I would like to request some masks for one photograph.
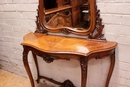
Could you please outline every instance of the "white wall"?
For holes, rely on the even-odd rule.
[[[31,31],[35,31],[36,27],[35,22],[36,18],[34,17],[37,15],[37,11],[36,11],[38,3],[38,0],[0,0],[0,68],[25,76],[26,76],[26,73],[22,63],[22,46],[20,46],[20,44],[24,35],[25,34]],[[105,25],[104,31],[106,39],[110,41],[114,41],[118,42],[118,46],[116,50],[116,63],[113,75],[109,87],[130,87],[130,57],[130,28],[129,30],[130,24],[130,0],[97,0],[98,8],[100,8],[101,12],[101,16]],[[49,65],[49,64],[44,63],[40,57],[39,59],[41,69],[42,68],[43,68],[40,72],[40,73],[48,76],[52,76],[55,80],[56,79],[60,81],[63,81],[68,78],[73,81],[76,85],[78,87],[80,87],[80,67],[78,61],[74,60],[68,61],[64,61],[60,60],[54,62]],[[108,69],[109,67],[109,58],[107,58],[100,60],[96,60],[94,59],[89,62],[88,77],[88,84],[86,84],[90,87],[104,87],[105,77],[106,79]],[[30,55],[30,63],[33,68],[33,64]],[[34,77],[36,78],[35,71],[34,73]],[[32,68],[33,72],[36,69]]]
[[[110,87],[130,87],[130,0],[98,0],[98,7],[99,7],[101,11],[101,15],[103,19],[103,21],[105,25],[105,31],[104,29],[105,36],[108,40],[113,41],[114,41],[118,42],[118,46],[116,50],[116,63],[114,73],[111,80]]]
[[[23,66],[22,59],[22,46],[20,45],[21,41],[22,43],[23,37],[27,32],[34,31],[36,29],[36,25],[35,22],[37,13],[36,11],[38,3],[38,0],[0,0],[0,68],[2,68],[15,73],[23,75],[26,75],[26,73]]]

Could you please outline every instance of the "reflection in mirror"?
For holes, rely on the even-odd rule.
[[[74,0],[76,1],[70,0],[45,0],[43,1],[44,5],[43,7],[45,10],[45,21],[48,27],[54,27],[52,28],[61,27],[71,27],[77,29],[82,29],[80,30],[88,29],[88,28],[90,25],[90,20],[89,5],[88,0]]]
[[[57,7],[57,3],[56,0],[44,0],[44,7],[46,10],[49,9],[56,8]]]
[[[37,22],[37,28],[36,32],[40,33],[44,33],[48,34],[51,33],[56,33],[69,34],[73,34],[77,36],[86,36],[88,38],[95,39],[102,38],[103,36],[102,31],[104,27],[104,25],[102,25],[102,19],[100,17],[100,10],[97,9],[96,0],[39,0],[39,6],[37,19],[36,24]]]

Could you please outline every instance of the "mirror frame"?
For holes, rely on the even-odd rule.
[[[45,18],[45,9],[43,8],[44,6],[44,2],[43,0],[39,0],[38,13],[36,24],[37,24],[37,28],[36,32],[41,33],[45,33],[49,32],[56,33],[62,32],[64,34],[74,34],[82,36],[88,36],[88,38],[94,39],[101,38],[103,36],[102,32],[104,25],[102,25],[102,19],[100,17],[100,13],[99,15],[100,10],[97,10],[96,0],[88,0],[90,11],[89,9],[90,15],[90,25],[87,29],[83,30],[79,30],[71,27],[56,27],[58,28],[49,27],[46,25]]]

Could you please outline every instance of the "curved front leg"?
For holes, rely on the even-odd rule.
[[[29,50],[27,46],[23,46],[23,50],[24,48],[23,53],[23,60],[24,66],[29,77],[31,84],[32,87],[35,87],[34,82],[30,69],[28,62],[28,54]]]
[[[36,80],[38,84],[40,80],[39,78],[40,74],[39,76],[39,70],[37,58],[36,54],[33,52],[32,51],[33,58],[36,66],[37,72],[37,80]]]
[[[111,62],[108,74],[105,87],[108,87],[110,80],[110,79],[112,75],[115,63],[115,52],[112,52],[114,53],[110,56]]]
[[[81,87],[86,87],[87,79],[87,73],[88,63],[88,59],[85,57],[84,57],[80,59],[81,72]]]

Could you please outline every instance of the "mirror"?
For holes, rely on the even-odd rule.
[[[69,0],[45,0],[43,1],[44,3],[44,7],[43,7],[45,10],[45,20],[46,24],[50,27],[56,28],[57,27],[71,27],[77,29],[84,30],[82,29],[87,29],[89,27],[89,23],[90,21],[89,16],[90,16],[88,8],[89,8],[88,1],[86,0],[77,0],[73,1]]]
[[[102,24],[99,13],[99,10],[97,10],[96,1],[97,0],[39,0],[39,5],[37,21],[37,25],[38,27],[36,32],[46,33],[49,32],[61,32],[65,34],[70,34],[70,33],[78,35],[84,35],[89,37],[90,38],[98,38],[102,36],[102,33],[101,33],[104,26]]]

